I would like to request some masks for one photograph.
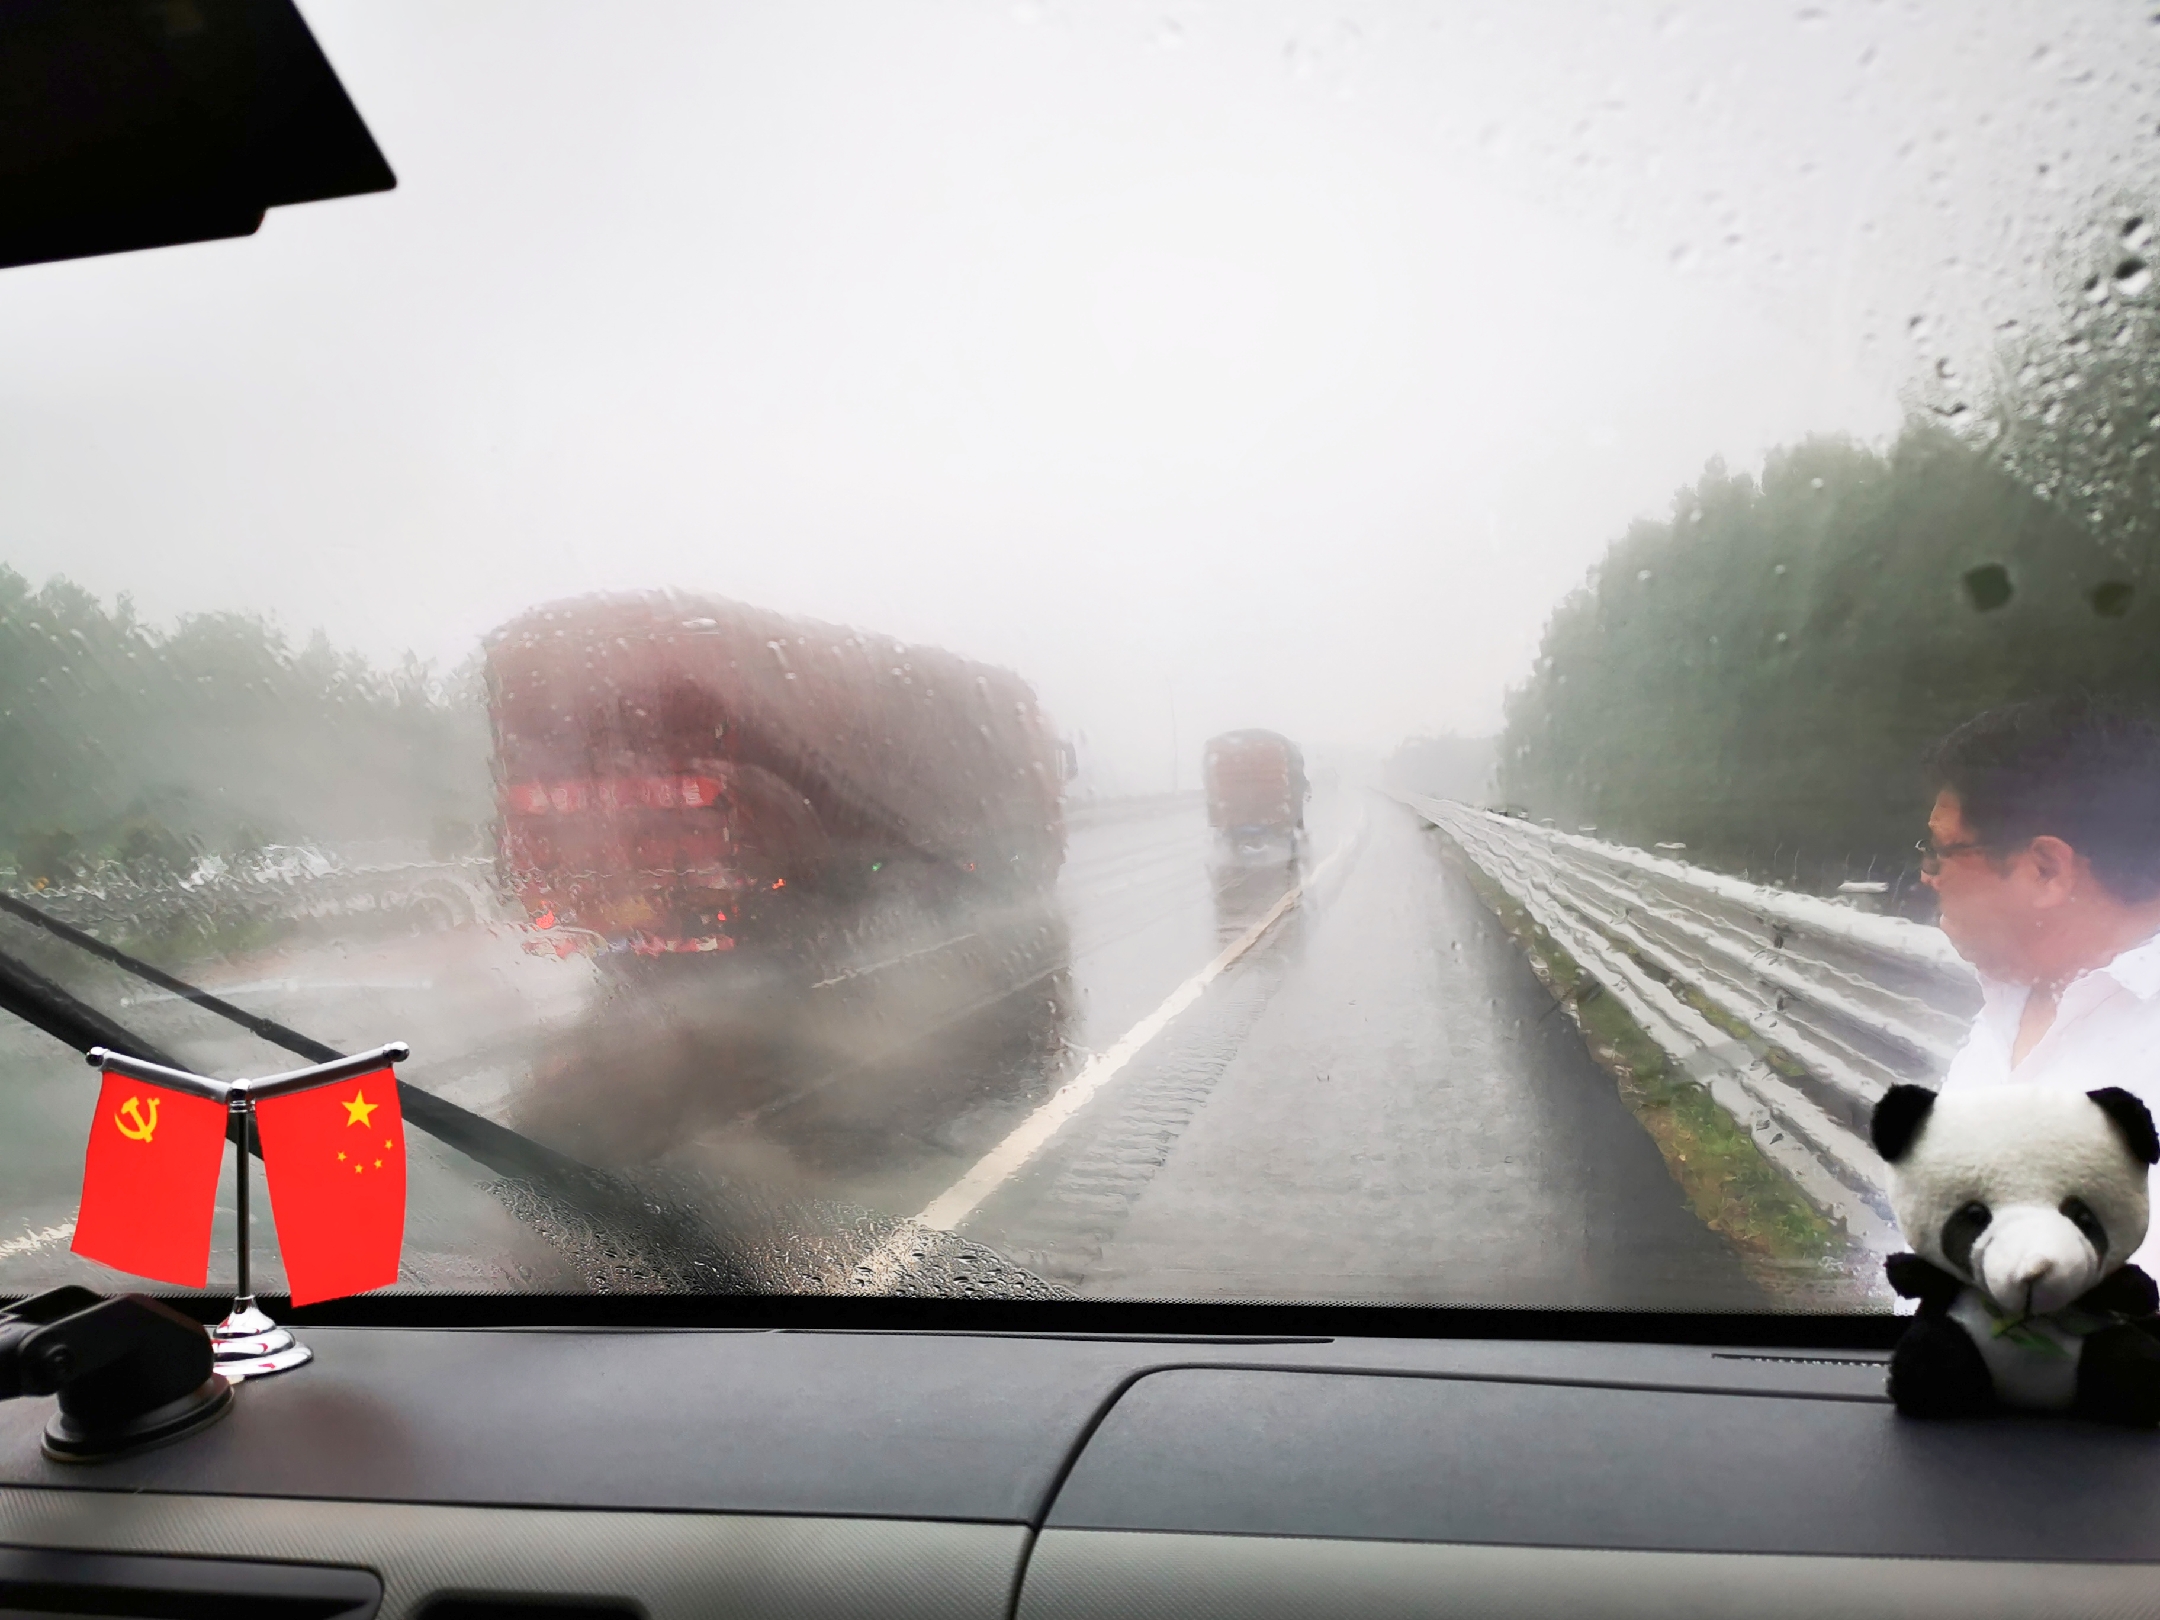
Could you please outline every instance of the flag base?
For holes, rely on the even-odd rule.
[[[210,1330],[216,1372],[232,1384],[293,1369],[312,1361],[312,1350],[262,1312],[251,1295],[236,1299],[229,1315]]]

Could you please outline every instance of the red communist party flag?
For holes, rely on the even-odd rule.
[[[105,1074],[87,1146],[80,1208],[71,1249],[99,1263],[158,1281],[198,1289],[206,1284],[215,1200],[230,1115],[226,1103],[170,1090],[115,1073]]]
[[[404,1138],[394,1073],[387,1069],[256,1102],[255,1111],[270,1196],[292,1300],[296,1306],[382,1287],[397,1280],[405,1217],[406,1181]]]

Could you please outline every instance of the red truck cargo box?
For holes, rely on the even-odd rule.
[[[535,918],[645,950],[725,950],[784,908],[788,886],[829,899],[897,861],[967,885],[1044,888],[1056,877],[1064,846],[1056,740],[1027,685],[1012,673],[930,648],[711,598],[654,593],[577,599],[531,610],[488,636],[484,650],[502,821],[500,866]]]
[[[1203,773],[1211,827],[1224,832],[1251,831],[1285,834],[1302,829],[1307,787],[1302,756],[1295,744],[1273,731],[1247,729],[1216,736],[1206,744],[1203,755]]]

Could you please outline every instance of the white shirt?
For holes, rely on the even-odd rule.
[[[1985,999],[1971,1032],[1943,1080],[1944,1088],[2029,1083],[2091,1091],[2115,1085],[2138,1096],[2160,1121],[2160,935],[2073,979],[2061,992],[2053,1022],[2021,1062],[2013,1066],[2012,1051],[2030,987],[1981,979]],[[2151,1229],[2133,1260],[2160,1281],[2160,1230]],[[2155,1228],[2160,1228],[2160,1167],[2156,1167],[2154,1193]]]

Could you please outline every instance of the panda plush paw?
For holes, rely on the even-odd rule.
[[[1918,1302],[1918,1312],[1892,1355],[1888,1390],[1899,1414],[1921,1418],[1969,1417],[2004,1409],[2065,1413],[2127,1427],[2160,1428],[2160,1290],[2129,1258],[2144,1241],[2149,1221],[2148,1171],[2160,1158],[2160,1137],[2143,1102],[2118,1087],[2083,1093],[2020,1085],[1939,1096],[1920,1087],[1896,1086],[1876,1105],[1870,1136],[1890,1170],[1890,1197],[1901,1230],[1916,1252],[1889,1257],[1885,1270],[1895,1291]]]
[[[1918,1418],[1952,1418],[1978,1416],[1993,1412],[1997,1405],[1991,1373],[1977,1345],[1963,1327],[1944,1316],[1920,1316],[1894,1347],[1889,1374],[1889,1394],[1900,1415]]]
[[[2160,1341],[2151,1325],[2141,1322],[2116,1324],[2086,1336],[2078,1364],[2074,1412],[2095,1421],[2140,1428],[2160,1428]]]

